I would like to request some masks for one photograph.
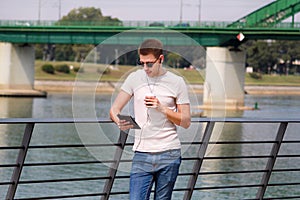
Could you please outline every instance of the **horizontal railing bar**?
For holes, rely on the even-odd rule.
[[[300,197],[300,196],[292,196],[288,197],[279,197],[273,198],[275,197],[268,198],[264,198],[264,200],[271,200],[269,199],[276,200],[290,199],[299,199]]]
[[[13,184],[13,182],[0,182],[0,185],[9,185]]]
[[[246,188],[255,187],[260,187],[263,185],[259,184],[251,184],[253,185],[249,184],[251,185],[239,185],[223,186],[218,186],[202,187],[195,187],[194,190],[208,190],[223,189],[228,189],[239,188],[243,188],[248,187]]]
[[[300,196],[286,196],[284,197],[270,197],[262,198],[262,200],[276,200],[291,199],[296,199],[300,198]],[[245,200],[258,200],[256,199],[242,199]]]
[[[300,140],[285,140],[281,142],[284,143],[296,143],[294,144],[300,143]]]
[[[92,194],[85,194],[69,195],[52,196],[39,197],[27,198],[15,198],[15,200],[33,200],[40,199],[38,200],[53,199],[64,199],[69,198],[86,197],[99,196],[103,196],[106,194],[104,193],[94,193]],[[111,192],[110,195],[116,195],[125,194],[129,194],[129,191],[123,191],[125,192],[120,191],[122,192]]]
[[[259,187],[262,185],[242,185],[240,186],[236,186],[224,187],[220,186],[216,187],[207,187],[195,188],[195,190],[202,190],[217,189],[228,189],[237,188],[252,187]],[[174,188],[173,192],[174,191],[187,191],[191,189],[187,188]],[[257,200],[256,198],[255,200]]]
[[[234,174],[251,173],[263,173],[268,171],[266,170],[242,170],[238,171],[220,171],[204,172],[199,172],[199,175],[204,175],[221,174]],[[273,172],[285,172],[289,171],[287,172],[296,171],[300,171],[300,168],[292,168],[290,169],[273,169]]]
[[[282,169],[278,169],[274,168],[273,171],[274,172],[280,172],[293,171],[300,171],[300,168],[296,168]]]
[[[83,181],[100,180],[105,180],[111,178],[109,177],[90,177],[86,178],[77,178],[63,179],[59,179],[41,180],[36,180],[24,181],[20,181],[19,184],[32,184],[43,183],[60,182],[65,182],[69,181],[70,182]],[[300,183],[296,182],[298,183],[280,183],[268,184],[268,186],[275,186],[292,185],[300,185]],[[217,174],[230,174],[230,173],[223,172],[218,172],[220,173],[200,173],[199,175]],[[116,177],[116,179],[130,178],[130,176],[122,176],[120,177]],[[12,184],[11,182],[2,182],[0,185],[5,185]],[[230,172],[232,173],[247,173],[246,171],[244,172]],[[248,173],[253,173],[249,171]]]
[[[292,196],[288,197],[277,197],[273,198],[275,197],[265,198],[262,200],[271,200],[269,199],[276,200],[289,199],[299,199],[300,197],[300,196]]]
[[[63,118],[21,118],[6,118],[4,119],[0,119],[0,124],[24,124],[31,123],[44,124],[63,123],[113,123],[112,120],[105,118]]]
[[[263,185],[261,184],[251,184],[253,185],[249,184],[251,185],[238,185],[222,186],[218,186],[202,187],[195,187],[194,190],[207,190],[222,189],[226,189],[239,188],[250,187],[248,188],[253,187],[260,187]],[[300,185],[300,183],[291,183],[289,184],[268,184],[268,186],[274,186],[291,185]]]
[[[240,171],[221,171],[205,172],[199,172],[199,175],[205,175],[222,174],[233,174],[250,173],[264,173],[268,170],[242,170]],[[294,171],[300,171],[300,168],[292,168],[290,169],[274,169],[273,172],[277,172]],[[187,176],[194,175],[194,173],[179,173],[179,176]]]
[[[47,148],[73,148],[80,147],[78,148],[91,147],[107,147],[114,146],[118,146],[121,144],[115,143],[113,144],[69,144],[53,145],[41,145],[29,146],[30,149],[34,149]]]
[[[284,122],[289,123],[299,123],[300,121],[300,119],[289,119],[267,118],[192,118],[191,122],[193,123],[196,122],[216,122],[235,123],[280,123]]]
[[[275,141],[211,141],[207,143],[210,144],[266,144],[270,143],[271,144],[275,143]],[[201,142],[183,142],[180,144],[185,145],[200,145],[203,143]],[[295,143],[297,143],[296,141]]]
[[[272,156],[269,155],[264,155],[260,156],[223,156],[217,157],[211,156],[202,158],[205,160],[213,160],[228,159],[247,159],[262,158],[268,158]],[[184,157],[181,159],[186,160],[196,160],[200,158],[194,157],[190,157],[188,158]]]
[[[275,141],[210,141],[209,144],[271,144],[275,143]]]
[[[277,155],[278,159],[279,157],[284,158],[289,158],[300,157],[300,155],[279,155],[281,154]]]
[[[96,164],[109,163],[113,163],[116,161],[112,160],[104,160],[100,161],[80,161],[64,162],[51,162],[35,163],[25,163],[24,166],[39,166],[62,165],[69,165],[86,164]],[[124,159],[122,160],[119,161],[123,163],[127,162],[131,162],[133,160],[126,159]]]
[[[17,164],[2,164],[1,163],[0,168],[5,168],[16,167],[20,166]]]
[[[194,175],[196,174],[191,172],[189,173],[179,173],[178,176],[189,176]]]
[[[40,199],[38,200],[54,199],[62,199],[73,198],[84,197],[101,196],[106,195],[103,193],[95,193],[93,194],[82,194],[72,195],[68,195],[52,196],[37,197],[27,198],[17,198],[19,199],[15,198],[14,200],[33,200]]]
[[[31,180],[23,181],[19,181],[19,184],[30,184],[45,183],[62,182],[69,182],[84,181],[99,180],[103,180],[110,179],[110,177],[106,176],[102,176],[104,177],[96,177],[80,178],[73,178],[57,179],[40,180]]]
[[[95,164],[108,163],[112,163],[116,161],[112,160],[102,160],[100,161],[96,160],[92,160],[94,161],[81,161],[63,162],[51,162],[33,163],[24,163],[24,166],[34,166],[61,165],[67,165],[86,164]],[[232,156],[224,157],[226,156],[216,157],[204,157],[204,160],[210,160],[229,159],[248,159],[261,158],[265,158],[272,157],[267,155],[265,156]],[[182,157],[182,160],[185,161],[196,160],[200,158],[195,157]],[[119,161],[123,163],[127,162],[131,162],[133,160],[129,159],[123,159]],[[15,164],[7,164],[7,166],[5,165],[3,166],[8,167],[14,167],[17,165]],[[286,156],[287,157],[299,157],[297,156]],[[282,157],[286,157],[284,156],[282,156]],[[0,166],[1,168],[1,164]]]
[[[263,173],[267,171],[268,170],[242,170],[238,171],[221,171],[205,172],[200,172],[199,175],[207,175],[222,174],[236,174],[251,173]]]
[[[174,188],[173,191],[175,191],[179,192],[180,190],[180,192],[185,191],[189,191],[191,189],[187,188]]]
[[[64,162],[52,162],[36,163],[25,163],[24,166],[49,166],[66,165],[73,165],[90,164],[97,164],[108,163],[112,163],[115,161],[111,160],[105,160],[101,161],[80,161]]]
[[[71,144],[51,145],[35,145],[29,146],[30,149],[47,148],[66,148],[85,147],[101,147],[112,146],[116,146],[120,145],[117,143],[113,143],[115,144]],[[217,142],[212,141],[207,144],[262,144],[275,143],[275,141],[215,141]],[[2,146],[1,145],[0,150],[14,150],[21,149],[24,147],[20,146]],[[200,145],[203,143],[201,142],[183,142],[180,144],[185,145]],[[284,141],[281,143],[296,143],[294,144],[300,143],[300,141]],[[124,145],[128,146],[132,146],[134,144],[132,143],[127,143]]]
[[[111,192],[110,195],[118,195],[125,194],[129,194],[129,191],[120,191],[118,192]]]
[[[218,186],[202,187],[195,187],[194,190],[209,190],[224,189],[240,188],[249,187],[260,187],[263,185],[259,184],[254,184],[250,185],[240,185],[224,186]],[[173,192],[174,191],[188,191],[191,189],[189,188],[174,188]]]
[[[72,182],[79,181],[98,180],[108,179],[111,177],[104,176],[102,177],[98,177],[78,178],[60,179],[40,180],[36,180],[20,181],[19,184],[33,184],[40,183],[59,182],[64,182],[68,181]],[[204,172],[200,172],[199,175],[207,175],[226,174],[232,174],[251,173],[263,173],[267,171],[265,170],[246,170],[248,171],[242,170],[244,171],[224,171]],[[268,186],[290,185],[300,184],[300,183],[278,183],[274,184],[268,184]],[[291,171],[300,171],[300,169],[276,169],[272,171],[274,172]],[[129,176],[117,176],[114,178],[119,179],[127,179],[131,177]],[[186,176],[193,175],[193,173],[179,173],[179,176]],[[12,182],[0,182],[0,185],[5,185],[12,184]]]
[[[23,181],[19,181],[19,184],[32,184],[43,183],[60,182],[65,182],[69,181],[70,182],[83,181],[100,180],[106,180],[112,178],[108,176],[98,176],[100,177],[96,177],[78,178],[74,178],[56,179],[38,180],[31,180]],[[129,174],[128,176],[117,176],[114,178],[119,179],[128,179],[130,178]],[[11,184],[10,182],[9,184]]]
[[[39,166],[62,165],[68,165],[85,164],[95,164],[108,163],[112,163],[115,161],[111,160],[105,160],[101,161],[79,161],[73,162],[75,161],[69,162],[52,162],[34,163],[24,163],[24,166]],[[9,167],[16,167],[19,165],[15,164],[2,164],[1,166],[0,164],[0,168]],[[119,161],[124,163],[126,162],[130,162],[133,160],[129,160],[123,159]]]
[[[77,148],[90,147],[102,147],[113,146],[117,146],[120,144],[115,143],[113,144],[72,144],[52,145],[37,145],[29,146],[30,149],[50,148],[72,148],[79,147]],[[231,141],[215,142],[211,141],[213,142],[209,142],[209,144],[271,144],[276,142],[274,141]],[[16,150],[24,148],[21,146],[2,146],[1,148],[0,146],[0,150]],[[183,142],[180,144],[185,145],[200,145],[203,143],[201,142]],[[300,141],[284,141],[281,143],[296,143],[294,144],[300,143]],[[128,146],[132,146],[134,144],[132,143],[127,143],[124,145]]]
[[[113,146],[117,146],[121,145],[117,143],[114,143],[110,144],[69,144],[51,145],[34,145],[27,147],[32,149],[47,148],[67,148],[84,147],[102,147]],[[0,146],[0,150],[9,150],[22,149],[25,147],[19,146],[2,146],[1,148]],[[127,143],[124,145],[129,146],[133,146],[133,143]]]
[[[128,175],[123,175],[121,176],[116,176],[116,179],[126,179],[131,177]]]
[[[24,149],[24,147],[22,146],[2,146],[1,145],[0,150],[15,150]]]
[[[246,159],[261,158],[268,158],[272,156],[267,155],[263,155],[261,156],[227,156],[213,157],[214,156],[208,157],[203,158],[206,159],[210,159],[208,160],[216,159],[216,160],[220,159],[224,160],[222,159]]]
[[[113,146],[117,146],[120,144],[116,143],[112,143],[114,144],[71,144],[51,145],[34,145],[28,147],[31,148],[64,148],[83,147],[100,147]],[[215,141],[217,142],[212,141],[207,144],[269,144],[277,143],[274,141]],[[180,144],[185,145],[200,145],[203,143],[201,142],[183,142]],[[0,147],[0,151],[2,149],[20,149],[23,147],[19,146],[14,146],[16,147]],[[300,141],[284,141],[281,143],[296,143],[294,144],[300,143]],[[127,143],[124,145],[128,146],[132,146],[134,144],[132,143]]]
[[[273,156],[267,155],[263,155],[261,156],[227,156],[215,157],[211,156],[202,158],[205,160],[211,160],[228,159],[245,159],[262,158],[268,158]],[[291,157],[289,158],[296,157],[300,157],[299,155],[278,155],[277,157],[287,158]],[[196,160],[200,158],[194,157],[182,157],[182,160]]]
[[[277,142],[275,141],[212,141],[208,142],[208,144],[273,144]],[[185,145],[200,145],[203,143],[201,142],[183,142],[180,144]],[[294,144],[300,143],[300,141],[294,140],[290,140],[292,141],[282,141],[282,144],[287,143],[296,143]]]
[[[291,183],[270,183],[266,185],[274,187],[279,186],[294,185],[300,185],[300,182],[293,182]]]
[[[35,123],[41,124],[62,123],[114,123],[111,119],[105,118],[2,118],[4,119],[0,119],[0,124],[20,124]],[[284,122],[289,123],[300,123],[300,119],[288,119],[266,118],[208,118],[202,117],[200,118],[192,118],[191,122],[193,123],[198,122],[196,123],[203,122],[214,122],[239,123],[280,123]]]
[[[41,180],[35,180],[21,181],[17,183],[20,184],[32,184],[43,183],[60,182],[64,182],[68,181],[71,182],[82,181],[99,180],[104,180],[112,178],[110,177],[91,177],[87,178],[77,178],[63,179],[59,179]],[[129,174],[128,176],[117,176],[116,179],[128,179],[130,178]],[[13,182],[0,182],[0,185],[9,185],[13,184]]]

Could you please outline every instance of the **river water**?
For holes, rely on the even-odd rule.
[[[84,113],[90,113],[90,101],[81,96],[75,103],[73,94],[55,93],[49,93],[47,98],[0,98],[0,118],[72,118],[76,108],[76,115],[85,116]],[[54,144],[80,144],[95,143],[99,140],[116,141],[119,132],[113,124],[103,125],[94,129],[89,126],[77,127],[72,124],[48,125],[42,124],[36,126],[33,134],[31,145]],[[254,118],[300,118],[300,96],[267,96],[245,95],[245,105],[252,107],[257,102],[259,109],[242,111],[235,114],[241,117]],[[113,154],[113,149],[90,148],[53,148],[51,149],[33,149],[28,152],[26,163],[69,161],[110,160]],[[109,167],[104,164],[91,164],[71,166],[37,166],[24,168],[21,180],[37,180],[44,179],[94,177],[106,175]],[[18,187],[16,198],[36,196],[83,194],[92,193],[101,193],[104,181],[92,181],[65,183],[40,183],[31,185],[23,184]],[[246,141],[269,140],[274,139],[278,125],[265,124],[249,125],[233,124],[222,128],[222,135],[218,135],[217,141],[240,140]],[[259,184],[261,176],[257,174],[239,174],[237,175],[220,175],[200,176],[196,187],[218,186],[229,182],[234,185],[247,184]],[[250,161],[243,161],[226,160],[222,162],[214,161],[207,161],[203,163],[202,172],[209,171],[225,171],[233,168],[243,170],[265,169],[266,161],[261,159]],[[265,155],[269,154],[271,146],[265,144],[256,146],[251,145],[247,146],[231,145],[214,147],[209,152],[209,156],[217,156],[254,155],[258,153]],[[227,190],[203,190],[194,192],[193,199],[231,199],[255,198],[257,188],[239,189]],[[24,129],[24,125],[0,125],[0,146],[15,146],[20,145]],[[94,113],[87,117],[96,116],[102,118],[108,118],[108,110],[111,104],[112,95],[99,94],[94,97]],[[285,194],[291,196],[300,195],[298,185],[268,190],[266,195],[275,196]],[[201,125],[193,124],[189,130],[178,129],[182,141],[197,140],[200,136],[194,133],[201,129]],[[17,150],[0,150],[0,164],[11,164],[16,161]],[[272,177],[272,182],[297,182],[300,178],[299,172],[290,172],[292,173]],[[285,159],[275,164],[279,168],[295,168],[300,165],[300,161],[298,157]],[[300,141],[299,125],[290,125],[285,139]],[[9,181],[12,173],[12,168],[0,168],[0,182]],[[288,147],[282,146],[282,154],[299,154],[299,145],[289,145]],[[128,180],[121,180],[115,184],[113,191],[128,191]],[[183,156],[193,156],[196,147],[190,145],[183,148]],[[85,135],[86,132],[91,132],[98,129],[104,134],[105,139]],[[181,172],[188,172],[192,167],[192,162],[186,161],[181,165]],[[175,187],[186,187],[187,179],[179,177]],[[127,175],[130,167],[125,163],[117,175]],[[0,199],[4,199],[8,186],[0,186]],[[182,199],[183,192],[174,192],[174,199]],[[125,159],[133,155],[129,146],[125,153]],[[112,196],[112,199],[127,199],[127,195],[120,197]],[[99,199],[99,197],[80,198],[83,199]],[[197,98],[202,99],[201,95]]]

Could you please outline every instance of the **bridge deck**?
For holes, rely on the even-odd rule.
[[[169,38],[173,38],[172,43],[165,45],[190,45],[174,36],[174,33],[181,33],[191,38],[203,46],[237,46],[242,43],[235,37],[241,32],[245,35],[246,39],[267,39],[290,40],[300,40],[300,34],[299,30],[300,24],[296,23],[282,23],[272,27],[250,27],[244,26],[241,22],[240,26],[234,27],[227,27],[229,23],[203,22],[201,24],[193,23],[188,27],[176,26],[172,25],[164,27],[149,27],[146,22],[137,24],[132,22],[127,24],[126,26],[94,26],[81,23],[82,24],[57,25],[53,22],[28,22],[28,24],[14,21],[2,21],[0,24],[0,42],[5,42],[27,44],[49,43],[60,44],[93,44],[97,45],[101,43],[112,36],[116,37],[120,33],[127,33],[128,39],[122,34],[122,40],[108,40],[113,44],[118,44],[135,45],[139,44],[142,37],[148,37],[155,36],[164,41],[170,41]]]

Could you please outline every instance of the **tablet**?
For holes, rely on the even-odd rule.
[[[139,125],[138,125],[134,119],[134,118],[129,115],[121,115],[119,114],[117,115],[120,120],[124,120],[129,121],[132,126],[133,124],[133,128],[131,129],[141,129]]]

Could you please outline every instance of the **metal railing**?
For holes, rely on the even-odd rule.
[[[244,22],[235,22],[234,26],[229,26],[234,22],[228,21],[186,21],[182,22],[176,21],[121,21],[117,22],[111,21],[113,22],[97,21],[66,21],[44,20],[0,20],[0,27],[25,27],[23,28],[30,27],[58,27],[62,26],[69,27],[67,26],[90,27],[147,27],[151,27],[180,28],[184,28],[188,29],[189,27],[200,28],[225,28],[232,27],[245,28],[250,27]],[[271,25],[262,25],[250,26],[253,28],[259,28],[274,27],[280,29],[280,28],[287,29],[296,29],[300,27],[300,22],[279,22]]]
[[[183,154],[182,165],[186,169],[180,171],[174,193],[177,199],[199,199],[199,193],[222,191],[223,198],[211,198],[215,199],[233,199],[230,192],[234,189],[245,191],[239,199],[295,199],[300,198],[299,188],[300,182],[300,168],[298,164],[300,160],[299,147],[299,132],[295,130],[294,125],[300,125],[300,120],[255,119],[235,118],[192,118],[192,125],[197,125],[199,134],[190,141],[183,141],[182,146],[188,146],[190,151]],[[120,166],[125,163],[130,164],[131,160],[123,156],[125,148],[133,145],[128,139],[129,133],[121,131],[116,142],[110,143],[93,144],[73,143],[52,144],[50,136],[42,137],[40,142],[31,142],[33,135],[39,135],[37,125],[46,124],[58,125],[73,124],[103,124],[113,127],[113,123],[107,119],[17,119],[0,119],[0,125],[20,125],[25,127],[20,145],[11,145],[10,138],[6,138],[7,144],[0,146],[0,154],[5,151],[12,151],[11,155],[16,155],[16,163],[6,163],[1,160],[0,169],[0,187],[6,187],[6,194],[5,199],[57,199],[97,197],[103,199],[122,199],[129,194],[127,186],[129,178],[129,173],[120,173]],[[87,148],[107,148],[115,146],[114,158],[107,160],[94,159],[69,161],[59,154],[53,154],[55,161],[43,162],[43,155],[39,155],[38,162],[32,162],[29,151],[39,151],[62,150],[65,154],[68,150],[80,149],[77,154]],[[60,178],[52,178],[51,174],[48,178],[37,177],[31,179],[25,178],[28,173],[28,169],[33,168],[33,174],[39,174],[36,170],[49,167],[60,166],[73,172],[77,170],[71,170],[73,166],[85,166],[96,165],[96,168],[85,167],[89,171],[99,169],[99,165],[111,165],[107,168],[100,168],[106,172],[98,176],[85,175],[86,170],[83,177],[70,177],[64,178],[65,171],[54,171]],[[246,125],[242,129],[264,125],[271,126],[273,136],[267,137],[268,133],[258,133],[258,139],[251,140],[243,139],[236,134],[226,139],[222,139],[223,130],[228,128],[228,125],[242,125]],[[68,188],[68,194],[54,194],[48,195],[47,191],[51,190],[51,186],[49,188],[41,186],[46,183],[62,183],[54,186],[62,189],[71,183],[75,184]],[[95,188],[95,193],[77,192],[81,187],[74,187],[79,182],[93,182],[89,186]],[[293,163],[296,165],[281,167],[275,164],[282,159]],[[275,175],[281,173],[285,176],[293,174],[294,180],[290,178],[271,180]],[[17,194],[19,186],[27,185],[31,194],[26,193]],[[1,170],[10,175],[10,180],[5,180],[1,174]],[[260,162],[263,167],[256,169],[252,162]],[[216,177],[222,184],[217,185],[210,184]],[[289,154],[286,150],[281,152],[282,146],[286,149],[293,149],[294,153]],[[221,135],[216,134],[222,125]],[[216,168],[221,163],[229,164]],[[242,177],[233,179],[229,176],[238,176]],[[261,154],[261,150],[265,149],[267,153]],[[239,179],[245,179],[247,182],[239,182]],[[287,128],[294,131],[288,134]],[[231,128],[226,134],[234,132]],[[284,188],[286,192],[277,192]],[[36,193],[45,195],[36,197]],[[205,164],[213,161],[214,165]],[[272,193],[267,191],[275,188]],[[113,128],[109,128],[110,132],[113,132]],[[212,152],[215,147],[217,153]],[[244,155],[243,150],[249,154]],[[252,176],[257,178],[247,179]],[[116,189],[115,185],[121,184]],[[46,140],[50,144],[44,144]],[[215,146],[221,146],[221,150]],[[238,144],[238,148],[233,147]]]

